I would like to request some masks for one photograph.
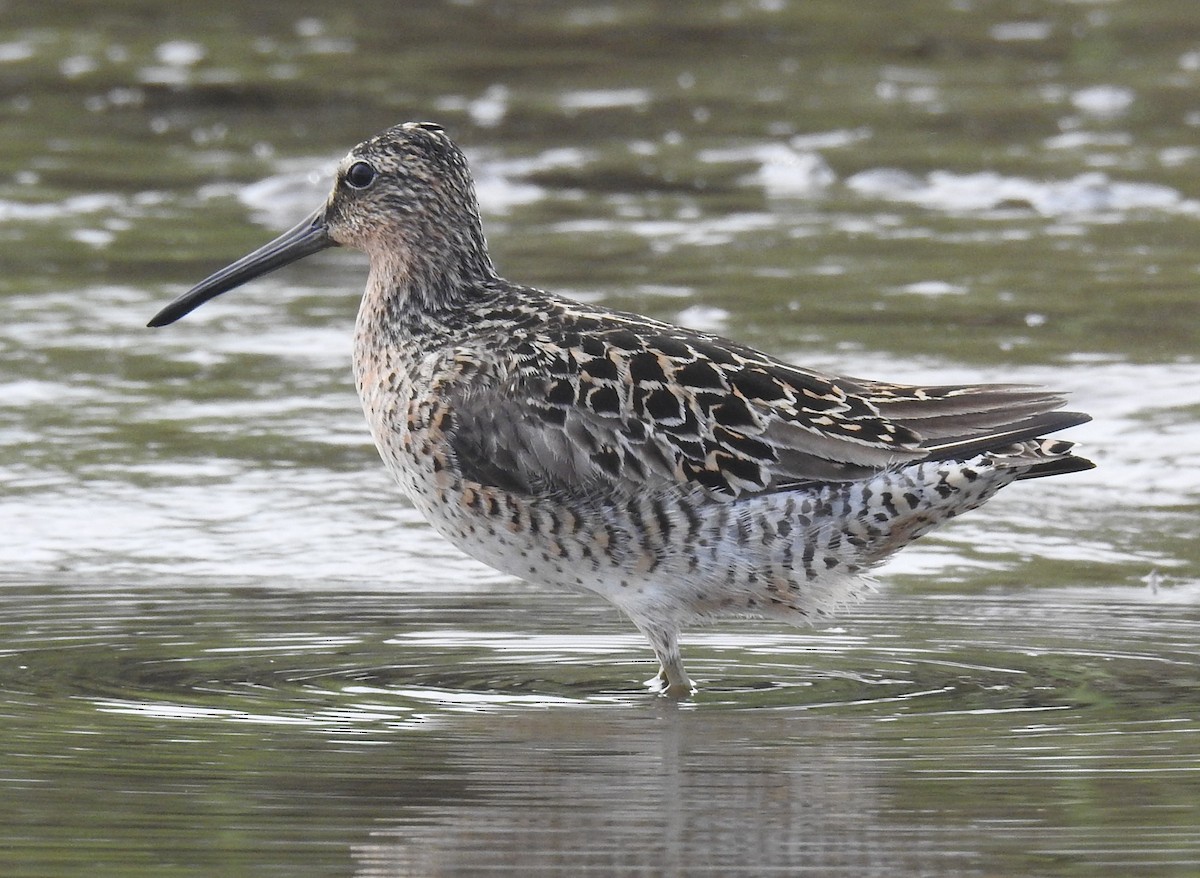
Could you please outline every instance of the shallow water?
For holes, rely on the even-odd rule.
[[[293,4],[250,11],[233,2],[167,10],[147,1],[3,8],[0,18],[0,485],[0,874],[460,875],[502,871],[553,874],[1107,875],[1200,873],[1200,579],[1200,378],[1198,317],[1200,20],[1188,2],[842,4],[724,3],[681,16],[657,4]],[[879,592],[822,631],[742,621],[688,633],[683,649],[702,693],[682,706],[643,694],[651,654],[630,625],[590,596],[549,592],[496,575],[451,550],[396,496],[370,445],[348,374],[349,332],[366,268],[357,253],[332,252],[230,294],[165,331],[143,328],[161,303],[310,211],[324,196],[330,167],[355,141],[403,118],[436,118],[470,154],[494,255],[508,277],[720,332],[818,368],[909,381],[1027,381],[1060,387],[1096,421],[1073,432],[1098,470],[1019,486],[904,553],[882,572]]]

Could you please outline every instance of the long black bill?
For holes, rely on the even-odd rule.
[[[160,327],[173,323],[208,301],[251,280],[266,274],[321,250],[338,245],[329,237],[324,219],[324,208],[321,208],[279,237],[210,276],[160,310],[147,325],[151,327]]]

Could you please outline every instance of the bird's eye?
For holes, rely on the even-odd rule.
[[[376,178],[376,171],[371,165],[363,161],[358,161],[351,165],[346,172],[344,179],[349,186],[355,189],[364,189],[370,186]]]

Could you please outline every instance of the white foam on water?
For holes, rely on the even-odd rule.
[[[924,176],[893,168],[877,168],[858,173],[846,180],[847,187],[865,197],[913,204],[930,209],[958,213],[989,211],[1005,208],[1025,206],[1045,216],[1063,216],[1083,220],[1105,220],[1113,215],[1137,211],[1156,212],[1173,215],[1200,216],[1200,202],[1183,196],[1178,190],[1160,184],[1118,181],[1101,172],[1089,172],[1064,180],[1040,180],[1004,175],[990,171],[963,174],[937,170]]]

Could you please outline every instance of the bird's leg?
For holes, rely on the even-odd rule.
[[[637,625],[648,639],[660,663],[659,673],[645,683],[654,691],[671,698],[685,698],[691,696],[696,690],[684,668],[678,642],[678,629],[674,627],[667,628]]]

